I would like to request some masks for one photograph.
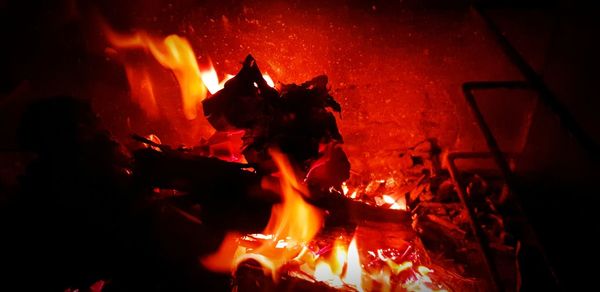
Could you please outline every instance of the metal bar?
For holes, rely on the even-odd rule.
[[[468,82],[463,85],[463,91],[466,99],[475,117],[477,123],[485,138],[494,160],[497,166],[498,166],[505,181],[511,191],[511,196],[519,212],[528,218],[520,200],[520,196],[522,188],[515,177],[491,130],[487,124],[478,106],[472,90],[480,89],[484,90],[504,88],[507,89],[526,89],[525,83],[518,81],[492,81],[490,82]],[[532,238],[535,245],[538,249],[553,279],[556,287],[560,287],[560,282],[555,270],[545,251],[545,249],[541,243],[534,228],[527,221],[526,226]]]
[[[540,98],[558,117],[564,127],[568,129],[573,136],[589,154],[590,158],[597,162],[600,160],[600,147],[597,142],[586,133],[577,121],[559,100],[554,93],[550,90],[541,77],[525,60],[518,51],[511,44],[499,28],[485,11],[478,5],[473,5],[474,10],[480,15],[490,30],[495,36],[500,46],[511,61],[515,65],[531,86],[539,92]]]
[[[487,269],[487,272],[490,283],[494,286],[495,291],[504,291],[502,282],[493,260],[493,256],[490,249],[487,238],[478,221],[474,210],[467,198],[465,192],[465,187],[458,176],[459,174],[454,162],[457,155],[456,153],[451,153],[447,155],[447,160],[450,174],[456,186],[459,198],[468,215],[470,228],[479,246],[479,251]]]
[[[470,82],[464,83],[462,88],[467,102],[469,105],[478,125],[495,160],[506,181],[509,186],[515,186],[516,182],[513,176],[509,166],[491,130],[487,124],[478,106],[472,90],[479,89],[493,89],[502,88],[513,89],[518,88],[520,89],[527,88],[525,83],[517,81],[494,81],[492,82]]]
[[[482,250],[480,250],[487,261],[486,264],[493,264],[493,258],[486,239],[485,234],[481,228],[469,203],[466,199],[465,194],[466,187],[462,183],[459,178],[459,173],[454,160],[461,159],[482,159],[489,158],[493,159],[494,155],[488,152],[454,152],[447,155],[446,160],[447,160],[450,174],[457,188],[457,192],[463,205],[468,211],[469,219],[472,224],[471,229],[477,231],[482,237],[481,239],[477,238],[479,244]],[[531,242],[539,251],[548,270],[554,281],[555,288],[560,288],[560,283],[553,266],[548,258],[544,248],[541,244],[534,229],[527,221],[523,226],[531,236]],[[515,153],[504,153],[504,157],[508,157],[513,159],[519,155]],[[525,215],[517,200],[516,206],[520,214]],[[495,267],[489,267],[488,273],[497,273]],[[507,185],[511,189],[511,193],[514,193],[511,186]],[[496,274],[492,276],[498,277],[500,275]]]

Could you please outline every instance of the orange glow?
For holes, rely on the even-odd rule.
[[[200,263],[211,270],[217,272],[226,273],[232,271],[232,260],[235,253],[238,247],[238,241],[241,236],[239,233],[231,232],[226,234],[218,250],[213,254],[207,256],[201,259]]]
[[[406,210],[406,200],[403,196],[397,199],[395,199],[391,196],[387,195],[383,195],[382,198],[385,203],[390,205],[389,209],[400,210]]]
[[[406,197],[402,194],[406,193],[398,185],[396,181],[393,177],[385,179],[375,179],[361,185],[349,185],[346,181],[341,185],[342,194],[351,199],[361,201],[368,204],[372,204],[383,208],[387,208],[395,210],[407,210]],[[388,194],[380,195],[378,192],[384,190]],[[370,198],[371,200],[365,200],[365,198]]]
[[[149,117],[155,118],[159,116],[159,112],[150,75],[145,67],[138,67],[126,64],[125,67],[126,76],[130,85],[131,97],[146,113]]]
[[[160,145],[162,143],[160,139],[157,135],[153,134],[151,134],[145,137],[150,141]],[[163,151],[158,147],[154,146],[150,146],[146,144],[144,144],[144,147],[150,148],[160,152]]]

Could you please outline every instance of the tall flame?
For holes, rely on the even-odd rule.
[[[314,277],[316,281],[324,282],[333,287],[340,288],[345,285],[354,287],[358,291],[363,291],[362,275],[363,271],[360,261],[358,249],[356,241],[356,236],[354,236],[347,248],[342,242],[341,240],[336,240],[333,246],[329,257],[322,257],[317,260],[314,271]]]
[[[279,183],[278,188],[283,202],[273,205],[269,222],[261,234],[256,237],[263,239],[258,247],[252,248],[238,247],[235,253],[225,247],[230,246],[238,241],[231,236],[226,237],[218,252],[202,259],[201,263],[207,268],[214,271],[230,272],[222,266],[223,261],[231,264],[226,265],[232,269],[245,260],[252,259],[259,262],[272,273],[275,279],[279,268],[293,258],[297,257],[304,250],[304,246],[314,238],[323,225],[323,212],[304,201],[303,194],[308,194],[307,187],[299,182],[289,161],[283,154],[277,151],[271,150],[270,153],[279,171],[278,176]],[[263,187],[270,189],[275,188],[269,180],[263,180]]]
[[[275,238],[285,238],[289,237],[298,242],[308,242],[315,236],[320,229],[323,222],[321,211],[317,208],[305,202],[301,193],[308,194],[307,187],[299,182],[290,163],[282,153],[271,150],[270,153],[280,172],[280,185],[282,196],[282,203],[273,206],[270,220],[263,233],[268,234],[273,234]]]
[[[111,45],[118,49],[143,49],[149,51],[156,60],[164,67],[171,70],[178,81],[181,93],[184,114],[186,118],[191,120],[196,118],[202,101],[207,95],[206,89],[202,81],[202,75],[198,65],[196,57],[190,44],[185,38],[175,35],[170,35],[164,38],[152,36],[147,33],[142,31],[127,35],[116,33],[105,25],[105,33]],[[151,83],[148,84],[147,71],[141,72],[141,77],[130,69],[131,73],[128,76],[132,89],[142,81],[147,83],[139,88],[151,88]],[[140,93],[144,99],[139,102],[145,110],[149,108],[154,109],[156,103],[153,95],[147,93],[153,90],[148,89],[146,93]],[[131,69],[132,64],[124,64]],[[148,103],[152,106],[143,106]]]
[[[343,279],[345,283],[352,285],[362,292],[362,268],[360,262],[358,250],[356,242],[356,237],[354,237],[351,242],[348,249],[348,255],[347,268],[346,273]]]
[[[218,76],[218,75],[212,63],[209,58],[209,67],[201,73],[201,78],[206,87],[212,95],[224,87],[219,83]]]
[[[198,111],[201,107],[201,103],[207,96],[207,89],[212,95],[223,88],[225,82],[234,76],[227,73],[223,80],[219,81],[218,74],[209,58],[205,68],[201,69],[197,62],[197,58],[189,42],[186,38],[173,34],[163,38],[151,35],[143,30],[130,34],[123,34],[115,32],[107,25],[102,22],[102,27],[109,42],[114,49],[141,49],[150,53],[159,64],[173,72],[179,84],[184,116],[191,121],[198,116]],[[135,62],[124,62],[125,68],[131,91],[132,97],[149,116],[157,117],[159,113],[155,92],[155,85],[152,81],[152,75],[147,64],[139,64]],[[274,87],[274,82],[266,72],[263,77],[269,86]]]

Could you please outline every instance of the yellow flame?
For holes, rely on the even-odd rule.
[[[382,198],[385,203],[390,204],[390,209],[399,210],[406,210],[406,200],[403,196],[399,197],[401,198],[395,199],[391,196],[387,195],[383,195]]]
[[[205,70],[201,73],[201,78],[206,87],[211,94],[213,94],[223,88],[219,82],[217,73],[212,63],[209,58],[209,68]]]
[[[200,70],[196,56],[190,44],[186,38],[173,34],[163,38],[151,35],[144,31],[140,31],[130,34],[119,34],[106,25],[102,23],[104,31],[109,42],[115,49],[142,49],[148,51],[163,67],[172,71],[179,84],[184,116],[191,121],[198,116],[198,111],[202,106],[201,102],[207,97],[207,91],[213,94],[223,88],[225,82],[234,76],[227,74],[220,83],[216,70],[209,58],[207,66],[204,70]],[[132,93],[132,97],[149,116],[154,117],[159,115],[154,86],[150,73],[145,65],[132,62],[125,62],[125,69]],[[269,86],[274,87],[274,82],[266,72],[263,76]]]
[[[325,258],[321,256],[317,259],[313,275],[316,281],[324,282],[333,287],[339,288],[344,285],[348,286],[352,286],[358,291],[363,291],[362,275],[363,271],[360,260],[355,236],[347,247],[340,240],[336,240],[329,256]]]
[[[275,85],[274,81],[272,79],[268,73],[262,74],[263,78],[270,87],[274,87]]]
[[[339,239],[335,241],[332,251],[332,256],[330,260],[330,263],[332,271],[335,275],[341,276],[343,271],[344,266],[347,260],[347,253],[346,249],[342,243]]]
[[[356,241],[356,237],[354,237],[351,242],[348,248],[348,254],[347,269],[345,275],[343,279],[345,283],[352,285],[361,292],[362,290],[362,268],[360,262],[358,250]]]
[[[127,35],[117,33],[105,26],[105,33],[111,45],[118,49],[141,49],[148,50],[157,61],[164,67],[171,70],[178,81],[180,88],[183,107],[185,117],[189,119],[195,119],[202,101],[206,96],[206,88],[202,82],[201,75],[194,52],[187,39],[176,35],[170,35],[164,38],[155,37],[143,31]],[[133,89],[136,83],[135,78],[128,78]],[[131,63],[125,65],[131,67]],[[139,78],[143,81],[148,79]]]
[[[232,252],[231,249],[221,248],[223,252],[212,255],[201,260],[202,265],[211,270],[225,272],[222,265],[215,264],[218,260],[233,264],[226,265],[234,267],[246,259],[253,259],[259,261],[262,265],[270,270],[274,278],[277,279],[276,274],[279,268],[291,259],[299,255],[305,244],[312,240],[321,228],[323,223],[323,215],[322,211],[305,202],[302,194],[308,194],[307,188],[299,182],[290,163],[284,155],[277,151],[269,151],[279,170],[279,188],[282,198],[282,203],[273,205],[269,221],[262,234],[266,235],[259,246],[255,248],[238,247],[237,252]],[[234,239],[230,237],[222,243],[222,247],[231,246]],[[265,180],[262,185],[269,185]]]
[[[341,187],[342,187],[343,194],[346,195],[348,194],[349,189],[346,183],[347,182],[343,182]]]
[[[268,224],[263,233],[268,234],[272,234],[277,238],[281,238],[290,237],[296,241],[305,243],[311,240],[321,228],[323,222],[322,213],[320,210],[305,202],[301,193],[309,194],[305,185],[301,184],[297,178],[291,165],[285,156],[281,153],[277,151],[269,151],[281,174],[280,181],[280,185],[282,193],[282,203],[273,206],[271,217]]]
[[[315,280],[320,282],[324,282],[331,286],[335,288],[339,288],[343,287],[343,283],[338,275],[334,274],[332,270],[330,265],[323,261],[317,263],[315,267],[314,276]]]

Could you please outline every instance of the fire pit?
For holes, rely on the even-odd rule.
[[[493,219],[487,227],[494,244],[515,261],[516,247],[508,242],[501,215],[496,210],[496,200],[503,200],[499,194],[490,194],[480,176],[473,183],[485,189],[472,188],[468,194],[481,200],[479,214],[473,214],[463,205],[448,173],[441,167],[442,151],[435,139],[427,140],[394,155],[402,162],[397,174],[383,179],[366,179],[358,175],[350,176],[350,163],[342,147],[343,139],[338,129],[334,113],[341,114],[342,108],[329,93],[327,76],[319,76],[301,84],[275,84],[268,74],[261,73],[253,56],[247,57],[237,75],[227,75],[221,82],[213,67],[201,71],[188,41],[174,35],[162,39],[141,32],[131,35],[121,35],[105,27],[110,42],[118,51],[109,52],[118,56],[133,49],[145,49],[163,66],[172,71],[180,84],[183,112],[188,119],[197,119],[203,132],[210,136],[204,143],[191,148],[174,150],[161,144],[156,136],[136,137],[150,148],[137,156],[138,167],[135,171],[146,180],[153,187],[167,188],[179,191],[202,190],[199,181],[180,182],[188,176],[166,175],[172,171],[155,165],[176,155],[179,163],[194,160],[199,162],[193,172],[206,173],[216,157],[220,159],[224,172],[214,169],[215,175],[232,179],[227,182],[236,185],[255,184],[260,180],[260,189],[278,194],[280,201],[273,206],[269,222],[261,233],[244,235],[229,232],[217,253],[202,258],[201,263],[210,270],[234,274],[235,290],[307,290],[334,289],[364,291],[433,290],[437,291],[489,289],[498,285],[496,270],[490,266],[486,253],[476,254],[478,249],[488,250],[488,246],[476,246],[480,228],[468,229],[474,215]],[[158,113],[149,73],[124,58],[133,97],[150,116]],[[424,235],[437,254],[435,262],[420,239]],[[241,186],[234,197],[248,197],[250,186]],[[518,271],[509,270],[508,280],[517,286]],[[207,119],[197,118],[199,107]],[[478,269],[489,270],[490,274],[477,274]],[[147,175],[147,167],[152,169],[152,176]]]
[[[520,291],[544,283],[558,287],[556,272],[534,227],[526,215],[525,184],[515,176],[520,154],[528,146],[529,129],[537,124],[532,117],[542,101],[562,111],[552,101],[553,95],[523,61],[484,13],[473,16],[460,9],[441,12],[422,12],[422,4],[379,1],[366,4],[351,1],[270,3],[181,3],[152,6],[122,18],[111,10],[112,1],[66,7],[65,16],[81,34],[82,57],[63,57],[83,66],[69,76],[39,77],[34,86],[22,81],[0,105],[1,110],[21,96],[46,96],[42,99],[24,103],[13,123],[18,153],[10,184],[0,175],[0,189],[12,192],[0,202],[8,223],[6,249],[16,251],[5,258],[16,277],[9,282],[24,289],[47,288],[68,291],[154,290],[281,291]],[[488,100],[477,99],[478,94],[494,96],[496,90],[515,92],[518,101],[496,107]],[[561,119],[590,150],[594,145],[564,111]],[[504,51],[527,80],[515,77],[515,70],[492,55]],[[155,16],[158,10],[170,15],[167,20]],[[501,111],[507,111],[512,120],[506,124]],[[499,47],[488,37],[497,34]]]

